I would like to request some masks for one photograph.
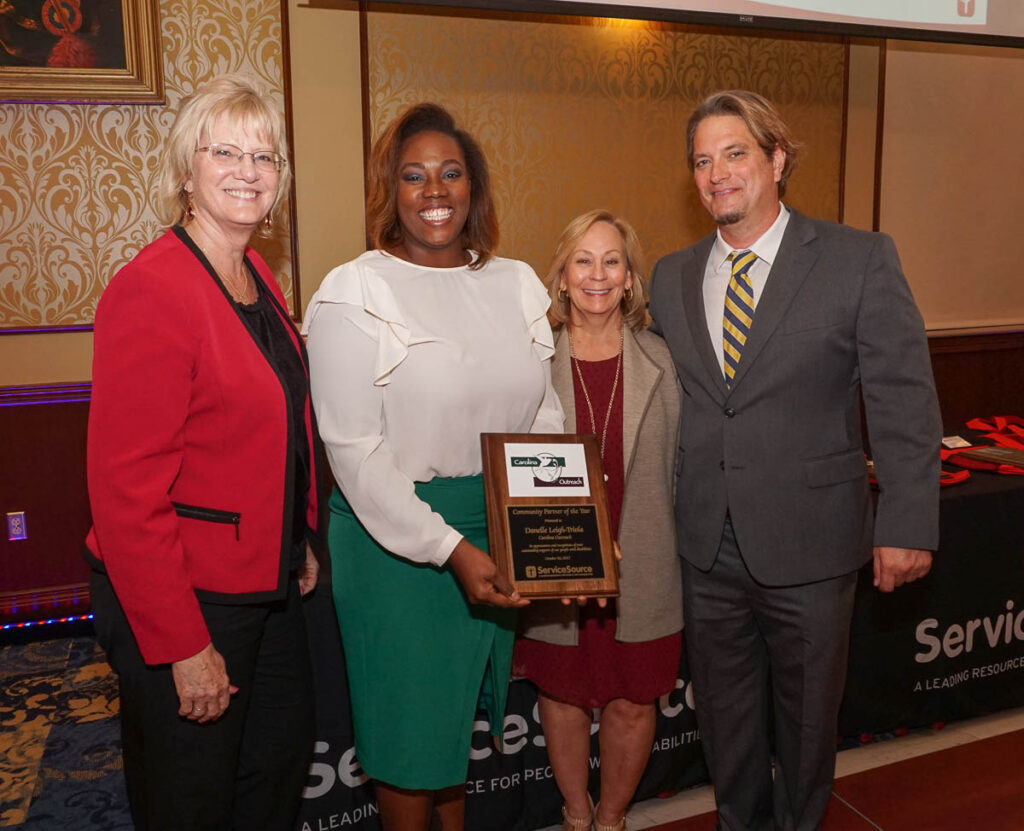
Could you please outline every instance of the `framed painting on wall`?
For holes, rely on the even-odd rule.
[[[126,103],[163,101],[163,92],[158,0],[0,0],[0,102]]]

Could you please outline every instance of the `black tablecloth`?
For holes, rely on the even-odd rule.
[[[941,541],[930,576],[884,596],[873,588],[870,564],[860,574],[851,638],[850,667],[840,722],[840,734],[848,737],[968,717],[1024,703],[1024,478],[975,471],[970,481],[944,490],[941,499]],[[343,658],[328,586],[321,586],[307,604],[317,684],[318,741],[298,828],[304,831],[350,828],[370,831],[378,826],[372,791],[355,759]],[[499,753],[490,742],[486,721],[477,722],[468,774],[467,827],[477,831],[524,831],[558,822],[561,802],[549,768],[532,685],[524,681],[512,682],[504,727],[505,749]],[[706,781],[684,647],[675,692],[660,701],[655,745],[637,796],[640,800]],[[597,786],[597,734],[592,737],[592,786]],[[424,753],[421,747],[409,746],[408,753]]]
[[[504,749],[499,752],[492,743],[485,713],[479,712],[473,738],[467,785],[467,827],[477,831],[525,831],[559,822],[562,801],[554,782],[539,721],[534,687],[525,680],[512,681],[504,724]],[[297,827],[303,831],[352,828],[368,831],[378,826],[372,790],[355,758],[344,663],[328,586],[322,586],[306,603],[316,679],[318,736],[310,778]],[[707,777],[699,739],[684,647],[675,691],[659,699],[655,744],[638,792],[638,800],[705,782]],[[596,793],[599,779],[597,733],[592,736],[591,765],[591,789]],[[410,744],[407,752],[421,755],[424,750]],[[424,754],[423,765],[429,765],[429,757]]]
[[[848,677],[839,727],[844,736],[887,731],[974,716],[1024,703],[1024,476],[1007,476],[975,470],[969,481],[944,489],[941,496],[940,543],[929,577],[883,595],[873,588],[871,566],[861,571],[852,627]]]

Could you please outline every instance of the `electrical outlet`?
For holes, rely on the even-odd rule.
[[[15,512],[8,512],[6,515],[7,520],[8,540],[11,541],[27,539],[27,529],[24,510]]]

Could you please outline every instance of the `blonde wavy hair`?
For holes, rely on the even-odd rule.
[[[231,123],[251,132],[267,142],[268,147],[288,159],[288,146],[284,121],[273,100],[247,76],[232,73],[218,76],[201,86],[183,101],[163,149],[157,181],[155,205],[158,216],[166,225],[187,224],[190,218],[187,213],[189,195],[183,186],[193,173],[193,161],[196,150],[209,139],[209,131],[217,119],[223,116]],[[278,175],[276,195],[268,215],[271,221],[279,221],[291,181],[290,167],[287,161]],[[270,232],[262,222],[256,233],[267,236]]]
[[[548,318],[553,329],[561,328],[570,318],[570,302],[567,296],[559,291],[559,285],[568,261],[580,240],[595,223],[606,222],[618,231],[622,239],[627,269],[633,280],[629,298],[624,296],[621,303],[624,322],[635,332],[645,328],[651,321],[647,310],[648,298],[644,283],[643,256],[638,236],[629,222],[605,209],[595,209],[579,215],[570,221],[559,237],[550,265],[543,280],[551,299]]]

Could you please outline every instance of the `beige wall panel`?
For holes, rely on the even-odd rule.
[[[356,2],[348,9],[314,9],[295,0],[289,0],[290,51],[299,264],[300,300],[306,306],[325,274],[333,267],[365,251],[365,219],[364,204],[359,19]]]
[[[1024,286],[1016,251],[1024,234],[1024,216],[1019,195],[1024,184],[1024,153],[1020,150],[1024,129],[1024,50],[902,42],[890,42],[886,62],[885,118],[881,188],[881,228],[895,237],[905,269],[929,330],[1014,325],[1024,324]]]
[[[370,116],[374,136],[405,106],[425,99],[443,103],[481,142],[491,165],[502,228],[501,254],[526,260],[542,274],[561,228],[576,214],[600,205],[625,214],[637,228],[651,263],[658,256],[696,241],[713,228],[696,196],[685,158],[685,123],[695,104],[712,90],[740,87],[755,88],[778,103],[807,151],[791,184],[790,203],[814,216],[837,218],[843,87],[843,46],[836,41],[719,35],[668,25],[589,20],[376,12],[368,14]]]
[[[280,0],[226,0],[213,4],[197,0],[160,0],[160,14],[166,105],[0,104],[0,328],[82,325],[91,324],[100,294],[115,272],[163,230],[152,206],[160,150],[181,99],[214,74],[241,70],[257,78],[284,106]],[[90,379],[91,341],[88,336],[0,335],[0,385]],[[273,238],[258,244],[291,298],[291,257],[288,228],[281,227]],[[53,362],[55,346],[39,347],[48,336],[75,352]],[[80,373],[74,378],[62,377],[71,370]]]
[[[874,215],[875,175],[878,111],[879,60],[881,48],[878,43],[853,42],[850,46],[848,78],[847,131],[846,151],[844,173],[843,223],[864,230],[872,230]]]
[[[0,387],[45,384],[75,383],[91,380],[92,346],[92,331],[37,334],[23,334],[0,337]]]

